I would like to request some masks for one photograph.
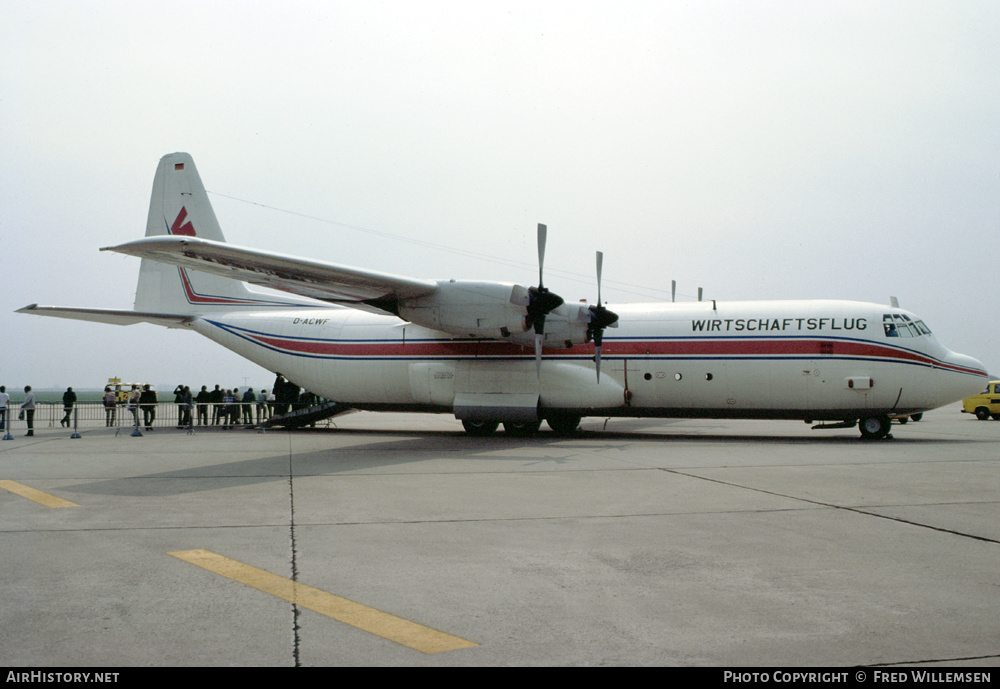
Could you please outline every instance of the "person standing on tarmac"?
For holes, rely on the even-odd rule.
[[[268,403],[267,405],[268,395],[266,389],[262,389],[258,398],[256,407],[257,423],[259,424],[268,418]]]
[[[137,428],[139,424],[138,416],[141,393],[138,385],[133,385],[128,400],[127,408],[133,417],[133,423]]]
[[[104,390],[103,403],[106,415],[106,427],[114,426],[116,421],[117,396],[110,386],[106,386]]]
[[[0,430],[5,430],[8,419],[7,418],[7,414],[9,403],[9,396],[4,385],[0,385]]]
[[[279,372],[272,387],[272,393],[275,399],[272,409],[272,416],[281,416],[287,413],[287,407],[285,403],[284,392],[285,381],[281,373]]]
[[[64,411],[64,416],[60,422],[61,426],[70,427],[70,418],[74,405],[77,401],[77,397],[72,387],[68,387],[62,398]]]
[[[252,386],[247,388],[241,399],[242,414],[243,418],[243,423],[248,426],[253,426],[253,408],[256,398]]]
[[[212,404],[213,425],[219,425],[219,421],[224,409],[223,401],[224,393],[216,383],[214,390],[209,393],[209,400]]]
[[[26,434],[27,438],[33,436],[33,422],[35,411],[35,397],[33,392],[31,386],[25,386],[24,390],[25,394],[25,399],[21,406],[21,414],[26,422],[28,432]]]
[[[186,427],[190,428],[192,425],[192,413],[193,399],[189,386],[183,386],[183,390],[181,394],[180,417],[179,416],[180,427]]]
[[[184,425],[182,420],[183,412],[183,395],[185,387],[183,384],[179,384],[172,390],[175,397],[174,401],[177,406],[178,429]]]
[[[232,390],[226,388],[222,398],[222,408],[221,415],[223,422],[223,429],[228,431],[229,427],[230,413],[232,409],[235,398]]]
[[[155,420],[157,405],[158,401],[157,394],[149,384],[145,384],[140,395],[139,402],[142,410],[144,426],[147,431],[151,431]]]
[[[198,425],[208,425],[208,405],[210,401],[210,394],[207,390],[207,386],[203,385],[200,391],[195,398],[195,402],[197,403],[197,411]]]

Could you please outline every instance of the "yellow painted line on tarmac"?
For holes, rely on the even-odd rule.
[[[77,504],[52,495],[11,480],[0,480],[0,488],[28,499],[40,504],[51,508],[74,507],[80,506]]]
[[[288,579],[203,549],[168,553],[171,555],[215,573],[375,635],[424,653],[429,654],[474,647],[478,644],[425,626]]]

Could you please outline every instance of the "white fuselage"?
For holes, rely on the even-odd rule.
[[[147,322],[173,328],[191,328],[307,390],[337,403],[332,409],[405,410],[454,413],[469,433],[488,434],[501,422],[514,434],[538,428],[543,419],[556,433],[572,432],[583,416],[664,416],[778,418],[857,422],[864,438],[886,437],[891,414],[916,414],[976,394],[988,383],[986,368],[974,359],[948,351],[912,313],[875,304],[841,301],[714,302],[616,305],[568,303],[542,286],[546,226],[538,224],[539,278],[537,287],[476,280],[424,280],[227,244],[191,155],[179,152],[162,156],[156,168],[144,238],[103,249],[141,257],[134,310],[29,305],[18,312],[119,324]],[[247,284],[279,291],[281,296],[250,291]],[[598,296],[603,254],[596,254]]]
[[[511,400],[536,400],[541,412],[615,416],[684,416],[847,420],[875,414],[912,414],[939,407],[980,391],[989,377],[979,361],[946,350],[913,314],[896,308],[849,301],[772,301],[615,305],[619,326],[605,331],[600,382],[596,377],[593,343],[567,347],[547,341],[539,371],[532,348],[497,340],[456,337],[386,316],[343,308],[228,313],[202,317],[191,324],[198,332],[319,395],[358,409],[389,410],[455,411],[464,404],[505,406]]]

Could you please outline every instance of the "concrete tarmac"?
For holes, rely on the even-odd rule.
[[[66,429],[45,428],[0,444],[0,575],[0,656],[6,666],[281,666],[388,665],[997,666],[1000,662],[1000,523],[1000,422],[979,422],[953,405],[893,430],[894,440],[863,443],[855,430],[814,431],[798,422],[588,419],[577,437],[469,438],[451,416],[362,413],[339,417],[334,428],[300,432],[161,428],[137,438],[96,427],[71,440]],[[46,495],[73,503],[54,507]]]

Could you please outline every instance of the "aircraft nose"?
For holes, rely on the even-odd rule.
[[[945,359],[948,369],[953,372],[961,375],[952,377],[956,382],[955,393],[961,399],[981,392],[989,380],[989,374],[984,364],[973,357],[953,352],[949,352]]]
[[[947,359],[948,363],[954,366],[967,370],[971,373],[976,373],[984,377],[988,377],[988,373],[984,364],[978,360],[970,356],[954,352],[949,352]]]

